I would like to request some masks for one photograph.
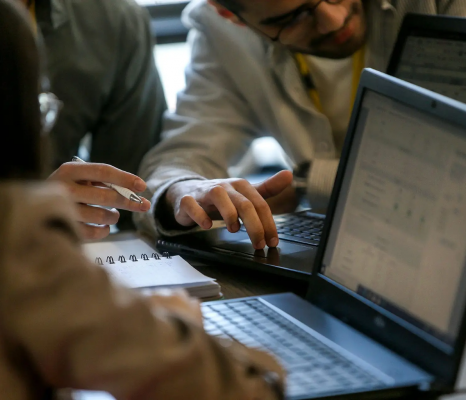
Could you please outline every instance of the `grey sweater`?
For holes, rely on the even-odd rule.
[[[135,174],[145,153],[159,141],[162,117],[166,107],[163,90],[153,57],[153,45],[149,18],[146,12],[134,0],[36,0],[37,21],[44,39],[47,60],[46,71],[50,81],[51,90],[65,103],[56,125],[51,134],[54,150],[54,168],[69,160],[77,153],[81,139],[89,132],[92,136],[90,156],[91,161],[109,164]],[[122,212],[119,227],[127,227],[131,222],[130,212]]]

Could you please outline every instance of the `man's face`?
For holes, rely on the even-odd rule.
[[[365,11],[361,0],[342,0],[336,4],[323,1],[317,6],[312,14],[302,13],[300,18],[289,24],[292,20],[291,16],[294,12],[311,8],[317,4],[319,0],[256,0],[254,1],[243,1],[244,9],[240,14],[243,21],[254,30],[271,38],[276,37],[282,28],[280,42],[292,50],[327,58],[340,59],[348,57],[361,48],[365,41],[366,29]]]

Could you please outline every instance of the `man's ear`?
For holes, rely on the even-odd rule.
[[[218,14],[222,17],[226,19],[235,24],[243,26],[244,24],[238,17],[238,16],[214,0],[208,0],[208,3],[215,8]]]

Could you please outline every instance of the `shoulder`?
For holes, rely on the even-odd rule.
[[[149,21],[148,14],[144,8],[137,4],[135,0],[61,0],[64,1],[71,18],[75,19],[77,22],[86,21],[93,24],[95,29],[118,31],[127,26],[135,28],[145,25],[148,25]]]
[[[196,39],[196,32],[204,35],[211,45],[223,53],[248,52],[255,58],[257,55],[262,53],[267,46],[267,42],[262,38],[250,29],[242,26],[239,26],[226,20],[218,14],[214,8],[205,0],[192,0],[183,13],[183,22],[188,28],[192,28],[195,32],[190,35]]]
[[[188,28],[205,29],[203,28],[216,29],[226,33],[229,32],[241,31],[243,29],[227,21],[216,12],[215,8],[208,3],[207,0],[192,0],[188,5],[183,12],[183,22]]]
[[[214,11],[212,6],[210,6],[206,0],[192,0],[183,11],[183,22],[190,27],[198,22],[205,21],[214,18],[220,18]]]

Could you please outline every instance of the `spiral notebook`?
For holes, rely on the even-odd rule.
[[[172,256],[167,253],[158,253],[142,239],[136,238],[128,240],[115,240],[92,243],[88,243],[83,246],[88,258],[104,268],[114,280],[123,285],[132,288],[142,289],[144,294],[150,294],[151,289],[163,287],[170,288],[183,288],[192,296],[200,298],[214,298],[220,296],[220,286],[212,279],[202,274],[179,256]]]

